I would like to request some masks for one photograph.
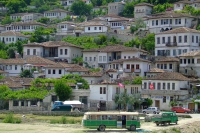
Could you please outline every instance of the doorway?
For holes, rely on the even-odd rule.
[[[159,108],[160,108],[160,101],[159,100],[155,100],[155,106]]]
[[[188,103],[188,107],[190,110],[194,110],[195,108],[195,103]]]
[[[131,72],[134,72],[134,64],[131,64]]]
[[[126,116],[124,114],[122,117],[122,128],[126,128]]]

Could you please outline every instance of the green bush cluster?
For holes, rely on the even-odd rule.
[[[79,120],[71,119],[67,119],[67,118],[63,116],[60,120],[50,120],[50,124],[72,124],[81,123],[81,121]]]
[[[5,118],[4,118],[2,122],[5,123],[21,123],[22,122],[20,118],[14,118],[12,113],[8,114],[7,114]]]

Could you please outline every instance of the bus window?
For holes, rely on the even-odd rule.
[[[95,115],[91,115],[90,121],[91,120],[96,120],[96,116]]]
[[[97,120],[101,120],[101,116],[99,115],[97,115]]]
[[[116,120],[121,121],[122,120],[121,116],[116,117],[119,118]]]
[[[90,115],[85,116],[87,117],[87,120],[90,120],[90,118],[91,120]]]
[[[136,116],[130,116],[132,115],[128,116],[127,115],[128,119],[126,120],[138,120],[138,117]]]
[[[108,120],[117,120],[117,116],[115,115],[108,115]]]
[[[107,120],[107,115],[102,115],[102,120]]]

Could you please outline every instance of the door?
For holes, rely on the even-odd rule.
[[[132,63],[131,68],[131,72],[134,72],[134,65]]]
[[[122,117],[122,128],[126,128],[126,116],[124,114]]]
[[[194,110],[195,108],[195,104],[193,103],[188,103],[188,107],[190,110]]]
[[[160,100],[155,100],[155,106],[159,108],[160,110]]]

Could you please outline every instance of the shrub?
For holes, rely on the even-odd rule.
[[[21,119],[19,118],[14,118],[12,113],[8,114],[7,114],[5,118],[4,120],[3,118],[3,123],[21,123]]]
[[[60,121],[61,124],[66,124],[67,122],[67,121],[66,117],[63,116]]]
[[[59,120],[50,120],[50,124],[55,124],[59,123]]]

